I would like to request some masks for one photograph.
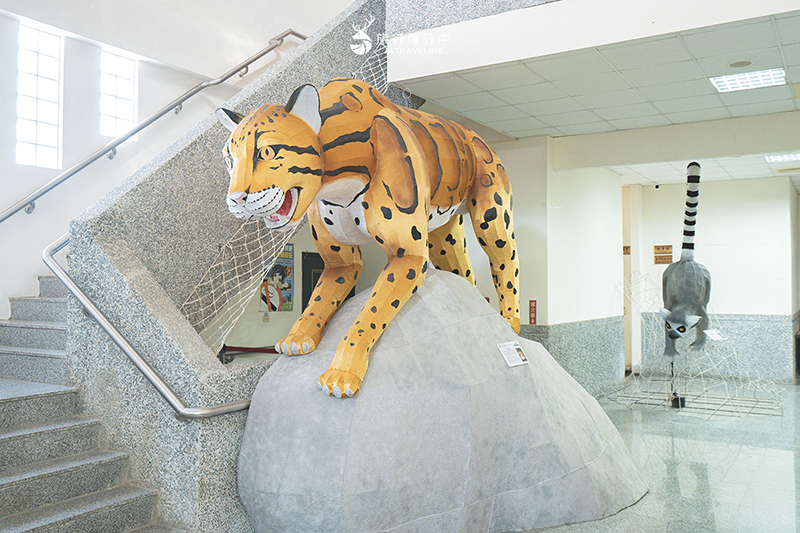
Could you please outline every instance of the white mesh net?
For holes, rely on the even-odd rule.
[[[181,311],[215,354],[219,353],[228,335],[244,312],[248,303],[258,290],[266,274],[285,245],[298,229],[305,223],[305,219],[294,230],[285,232],[270,231],[261,219],[251,219],[241,225],[219,252],[208,270],[181,307]]]
[[[681,413],[703,417],[720,416],[738,417],[750,415],[777,416],[782,415],[782,401],[775,383],[761,377],[759,370],[738,355],[731,332],[726,332],[719,318],[709,306],[709,329],[719,334],[720,340],[709,339],[702,350],[693,350],[689,345],[694,339],[694,334],[677,342],[676,347],[679,353],[670,369],[670,360],[663,355],[665,338],[663,321],[658,312],[661,305],[660,290],[650,277],[637,272],[625,277],[624,288],[635,321],[641,314],[641,365],[634,365],[634,371],[622,384],[604,392],[603,396],[610,400],[622,403],[632,408],[680,408]]]
[[[372,49],[366,59],[352,75],[353,79],[358,79],[368,83],[380,92],[385,93],[389,87],[387,73],[387,39],[382,35],[377,38],[377,43]]]

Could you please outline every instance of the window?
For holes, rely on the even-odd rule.
[[[61,110],[61,37],[26,25],[21,25],[19,31],[17,100],[16,160],[18,164],[57,169],[61,167],[61,130],[60,126]]]
[[[100,133],[107,136],[116,137],[131,129],[135,125],[136,111],[136,78],[137,64],[135,60],[103,50],[101,59]]]

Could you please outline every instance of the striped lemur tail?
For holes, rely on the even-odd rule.
[[[687,167],[687,186],[682,250],[680,260],[694,260],[694,250],[695,228],[696,223],[700,176],[700,165],[696,162],[692,162]]]

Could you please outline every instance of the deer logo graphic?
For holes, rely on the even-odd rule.
[[[373,24],[375,20],[374,16],[370,16],[369,20],[366,21],[366,25],[360,29],[354,25],[353,28],[356,33],[351,37],[356,42],[350,44],[350,47],[353,52],[358,55],[366,55],[372,48],[372,40],[366,32],[367,29]]]

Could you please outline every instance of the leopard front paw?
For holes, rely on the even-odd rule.
[[[293,333],[295,334],[290,334],[275,345],[276,351],[284,355],[304,355],[313,351],[316,347],[316,341],[312,338],[306,335],[299,333]]]
[[[348,371],[332,369],[329,368],[319,379],[318,383],[321,389],[329,394],[338,398],[345,397],[353,397],[359,390],[362,382],[362,378]]]

